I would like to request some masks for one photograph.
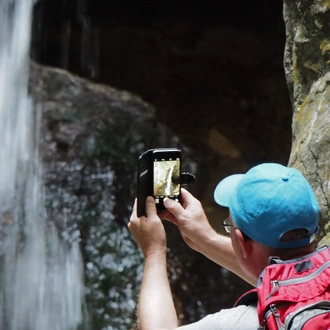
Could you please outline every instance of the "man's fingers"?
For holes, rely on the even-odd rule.
[[[157,214],[157,212],[154,198],[152,196],[148,196],[146,200],[146,213],[147,217],[148,217],[154,214]]]
[[[130,222],[134,221],[137,219],[137,200],[135,197],[135,199],[132,211],[130,218],[130,219],[129,225],[128,223],[129,226]]]
[[[136,215],[137,203],[137,198],[135,198],[133,207],[132,214]]]
[[[184,210],[182,206],[177,202],[171,199],[166,199],[165,201],[164,199],[164,204],[167,210],[171,212],[177,219],[178,217],[178,215],[182,213]]]
[[[190,192],[183,188],[181,188],[182,202],[182,204],[184,208],[190,203],[194,200],[195,200],[195,198]]]

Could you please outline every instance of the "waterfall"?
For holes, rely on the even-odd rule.
[[[84,293],[82,260],[78,242],[69,243],[61,239],[51,220],[47,220],[47,216],[42,178],[43,172],[39,154],[39,136],[41,120],[41,110],[28,94],[28,80],[30,33],[34,0],[0,0],[0,7],[0,185],[0,328],[8,330],[75,330],[84,320],[82,309]]]
[[[167,171],[166,180],[165,195],[169,196],[172,195],[173,195],[172,182],[172,175],[174,168],[174,166],[171,166]]]

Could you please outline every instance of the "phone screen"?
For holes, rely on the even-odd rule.
[[[177,199],[180,194],[180,158],[178,157],[172,158],[171,156],[167,159],[161,157],[154,159],[153,174],[154,172],[153,183],[153,192],[155,199],[156,204],[161,203],[165,197],[170,198]],[[156,154],[155,157],[162,156]]]

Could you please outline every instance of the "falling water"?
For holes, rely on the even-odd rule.
[[[172,185],[173,185],[172,182],[172,175],[174,168],[173,166],[171,167],[167,170],[167,173],[166,184],[165,191],[165,195],[171,195],[173,194],[172,190],[173,192]]]
[[[28,93],[28,78],[30,35],[33,0],[0,0],[0,7],[0,185],[0,278],[1,282],[0,295],[0,328],[8,330],[75,330],[83,321],[82,307],[84,294],[82,261],[78,243],[68,243],[59,238],[57,231],[51,224],[51,220],[46,221],[46,211],[44,205],[44,196],[42,180],[42,169],[38,149],[40,118],[40,109],[35,105]]]

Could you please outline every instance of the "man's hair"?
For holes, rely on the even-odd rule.
[[[285,242],[297,240],[303,239],[307,237],[308,237],[308,230],[304,228],[301,228],[297,229],[291,230],[282,235],[280,241]]]

